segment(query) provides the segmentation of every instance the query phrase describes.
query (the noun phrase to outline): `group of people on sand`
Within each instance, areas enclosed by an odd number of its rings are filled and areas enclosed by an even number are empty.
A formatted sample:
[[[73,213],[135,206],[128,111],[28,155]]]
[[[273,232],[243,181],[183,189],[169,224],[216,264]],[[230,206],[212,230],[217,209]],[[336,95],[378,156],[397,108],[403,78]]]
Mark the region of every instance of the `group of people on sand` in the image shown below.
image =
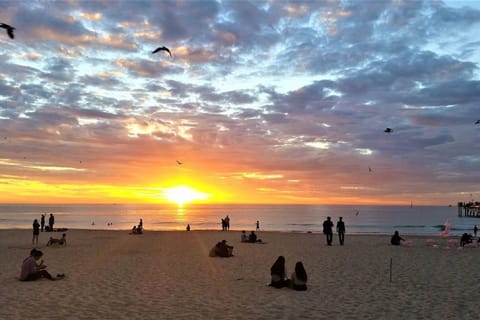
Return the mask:
[[[258,238],[255,232],[253,231],[248,235],[247,236],[246,231],[243,230],[241,233],[241,242],[252,243],[262,243],[262,240]]]
[[[303,291],[307,290],[307,283],[308,277],[302,262],[300,261],[296,262],[294,271],[288,279],[286,275],[285,260],[284,256],[279,256],[272,266],[270,270],[271,276],[271,281],[269,286],[276,288],[280,288],[287,287],[299,291]]]
[[[228,245],[226,240],[221,240],[223,241],[220,241],[210,250],[209,255],[211,257],[232,257],[233,255],[233,250],[234,246]]]
[[[131,231],[131,234],[143,234],[143,221],[141,218],[137,227],[137,225],[134,225]]]
[[[225,231],[230,230],[230,219],[228,215],[226,215],[226,217],[221,219],[222,229],[222,231]]]
[[[323,223],[323,233],[324,233],[326,237],[326,241],[328,246],[332,246],[333,238],[333,231],[334,225],[332,221],[331,222],[331,217],[327,217],[325,221]],[[345,234],[346,230],[345,224],[342,217],[339,217],[339,219],[336,225],[336,230],[338,234],[339,240],[340,245],[344,245]]]
[[[47,214],[42,214],[41,217],[41,223],[39,223],[37,219],[34,219],[32,226],[33,232],[32,242],[32,246],[38,246],[39,235],[41,231],[51,232],[56,230],[53,228],[54,224],[54,218],[53,214],[50,214],[49,222],[49,226],[45,226],[45,215]],[[53,238],[53,242],[61,240],[62,239],[55,239],[52,237],[50,237],[49,243]],[[65,233],[63,237],[61,237],[65,240],[60,242],[63,244],[66,244]],[[65,231],[69,229],[64,228],[60,228],[62,229],[57,229],[57,231]]]
[[[45,225],[46,213],[45,213],[41,215],[40,224],[40,229],[43,233],[43,231],[50,232],[54,231],[55,216],[51,212],[48,220],[48,226]],[[38,222],[35,218],[35,220],[38,224]]]

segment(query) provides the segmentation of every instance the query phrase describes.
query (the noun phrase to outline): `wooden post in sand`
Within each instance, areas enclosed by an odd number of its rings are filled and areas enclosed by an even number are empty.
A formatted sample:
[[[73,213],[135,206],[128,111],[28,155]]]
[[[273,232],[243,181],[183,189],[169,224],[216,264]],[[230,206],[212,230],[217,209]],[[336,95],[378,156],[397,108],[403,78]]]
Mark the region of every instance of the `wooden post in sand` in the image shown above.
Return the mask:
[[[393,262],[393,258],[390,258],[390,284],[392,281],[392,270]]]

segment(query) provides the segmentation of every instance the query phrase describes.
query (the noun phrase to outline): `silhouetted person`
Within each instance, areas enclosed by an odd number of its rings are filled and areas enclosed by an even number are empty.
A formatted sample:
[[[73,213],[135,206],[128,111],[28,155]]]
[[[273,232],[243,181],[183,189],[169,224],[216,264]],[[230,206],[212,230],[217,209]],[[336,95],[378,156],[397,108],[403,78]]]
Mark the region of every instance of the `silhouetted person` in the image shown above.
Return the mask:
[[[324,221],[323,226],[323,233],[326,235],[327,245],[331,246],[332,245],[333,233],[333,226],[334,228],[333,222],[332,222],[330,217],[327,217],[327,220]]]
[[[51,212],[49,219],[49,231],[54,231],[53,228],[55,221],[55,219],[52,213]]]
[[[466,233],[464,233],[461,238],[460,241],[460,246],[464,247],[463,246],[465,245],[473,242],[472,236]]]
[[[340,218],[339,216],[339,220],[337,223],[336,227],[339,239],[340,245],[344,245],[345,226],[345,225],[343,221],[341,216]]]
[[[230,228],[230,219],[228,215],[227,215],[224,220],[225,220],[226,231],[227,230],[231,229]]]
[[[258,232],[260,229],[260,224],[258,220],[256,222],[256,231]]]
[[[41,217],[41,232],[45,231],[44,230],[45,224],[45,214],[42,214]]]
[[[292,274],[290,280],[290,285],[292,289],[299,291],[303,291],[307,290],[307,274],[304,268],[303,263],[299,261],[300,262],[297,262],[295,266],[295,270]]]
[[[400,245],[401,243],[401,241],[406,241],[401,237],[400,236],[398,231],[395,231],[393,236],[391,238],[391,244],[394,245]]]
[[[474,233],[475,238],[477,235],[478,229],[477,225],[474,225],[473,231]]]
[[[251,232],[248,238],[248,242],[254,243],[257,242],[257,236],[254,231],[251,231]]]
[[[285,263],[285,259],[283,256],[279,256],[272,266],[271,269],[271,283],[268,285],[277,288],[281,288],[285,287],[289,285],[289,281],[286,277]]]
[[[43,264],[43,260],[40,261],[40,264],[37,264],[36,260],[37,261],[41,258],[43,254],[40,250],[32,249],[30,253],[30,256],[25,259],[22,264],[20,276],[20,281],[33,281],[42,278],[46,278],[50,280],[58,280],[63,279],[64,275],[62,274],[57,275],[54,279],[46,270],[46,266]]]
[[[35,219],[32,225],[33,229],[32,245],[38,245],[38,239],[40,231],[40,224],[39,224],[37,219]]]
[[[190,231],[190,229],[191,229],[189,224],[187,224],[186,231]]]

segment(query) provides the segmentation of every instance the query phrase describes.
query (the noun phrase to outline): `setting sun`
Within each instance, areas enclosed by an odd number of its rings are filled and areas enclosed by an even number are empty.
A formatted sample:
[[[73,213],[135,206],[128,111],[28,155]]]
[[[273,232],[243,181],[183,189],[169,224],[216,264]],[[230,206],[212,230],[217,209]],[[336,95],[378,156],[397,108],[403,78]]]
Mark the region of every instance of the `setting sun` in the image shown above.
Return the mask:
[[[177,186],[166,189],[164,194],[166,199],[172,202],[174,202],[180,205],[191,202],[197,200],[203,200],[207,199],[210,195],[205,193],[200,192],[192,188],[185,186]]]

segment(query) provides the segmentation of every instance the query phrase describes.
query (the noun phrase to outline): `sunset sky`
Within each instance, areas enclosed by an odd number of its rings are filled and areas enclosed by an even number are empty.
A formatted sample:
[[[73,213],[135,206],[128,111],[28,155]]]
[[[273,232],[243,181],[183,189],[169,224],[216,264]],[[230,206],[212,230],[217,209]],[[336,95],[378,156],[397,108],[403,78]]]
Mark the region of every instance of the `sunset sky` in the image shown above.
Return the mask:
[[[480,124],[474,124],[480,117],[480,1],[340,1],[336,0],[306,1],[0,1],[0,21],[16,27],[14,40],[9,39],[4,29],[0,29],[0,203],[157,203],[194,200],[211,203],[270,203],[411,204],[448,204],[480,198]],[[159,46],[170,47],[173,57],[164,52],[150,53]],[[394,132],[383,133],[387,126]]]

